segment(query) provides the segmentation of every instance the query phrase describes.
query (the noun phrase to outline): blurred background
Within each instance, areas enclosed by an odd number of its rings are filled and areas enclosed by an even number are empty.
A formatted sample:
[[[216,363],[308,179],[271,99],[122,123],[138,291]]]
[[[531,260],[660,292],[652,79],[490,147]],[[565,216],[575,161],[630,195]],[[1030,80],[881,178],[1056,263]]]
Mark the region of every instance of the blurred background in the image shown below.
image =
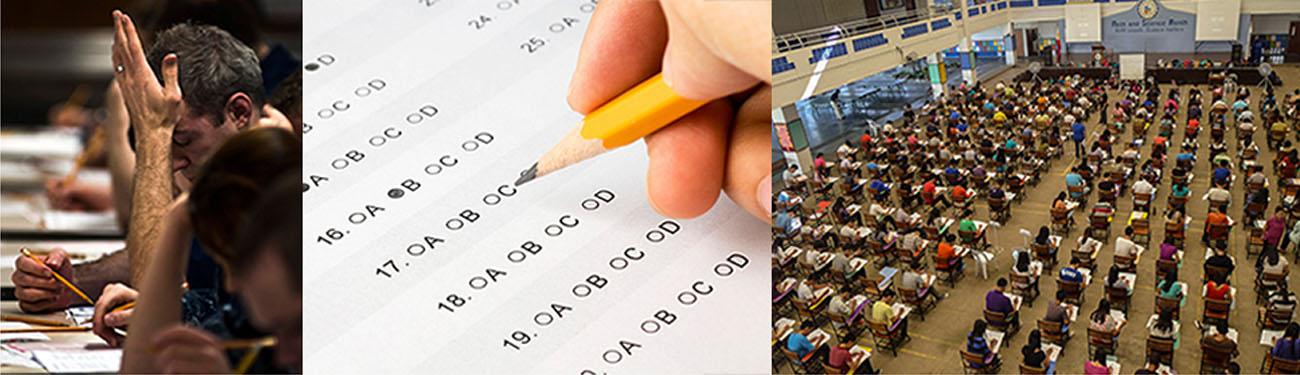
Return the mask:
[[[100,110],[105,88],[112,77],[110,50],[113,36],[110,13],[115,9],[122,9],[132,16],[142,30],[184,11],[186,7],[211,5],[216,0],[195,0],[181,1],[147,0],[138,1],[111,0],[107,1],[5,1],[0,4],[0,124],[7,128],[50,125],[88,126],[104,113]],[[281,46],[296,56],[301,56],[302,5],[300,1],[276,1],[236,0],[232,2],[245,3],[254,16],[260,19],[258,31],[268,46]],[[71,98],[76,99],[73,106],[62,105]],[[243,15],[213,14],[214,17]]]

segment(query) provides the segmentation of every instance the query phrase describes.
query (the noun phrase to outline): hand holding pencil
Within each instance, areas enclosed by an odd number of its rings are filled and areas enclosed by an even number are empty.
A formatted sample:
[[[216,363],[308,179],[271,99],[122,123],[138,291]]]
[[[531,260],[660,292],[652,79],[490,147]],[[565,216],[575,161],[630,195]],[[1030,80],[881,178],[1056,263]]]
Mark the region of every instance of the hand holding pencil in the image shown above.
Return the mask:
[[[770,1],[663,0],[602,2],[591,19],[570,86],[569,105],[577,112],[588,114],[660,72],[667,87],[684,99],[706,101],[700,107],[644,138],[650,157],[647,186],[650,201],[657,211],[670,217],[693,217],[706,213],[724,189],[734,202],[762,220],[770,220],[771,198],[769,154],[770,130],[770,29],[749,26],[770,24]]]
[[[65,279],[69,285],[77,285],[76,277],[69,255],[61,248],[55,248],[48,255],[42,256],[35,255],[23,248],[25,255],[17,257],[15,264],[15,272],[10,276],[15,288],[15,295],[22,311],[30,313],[40,313],[63,309],[84,300],[72,289],[59,278]]]

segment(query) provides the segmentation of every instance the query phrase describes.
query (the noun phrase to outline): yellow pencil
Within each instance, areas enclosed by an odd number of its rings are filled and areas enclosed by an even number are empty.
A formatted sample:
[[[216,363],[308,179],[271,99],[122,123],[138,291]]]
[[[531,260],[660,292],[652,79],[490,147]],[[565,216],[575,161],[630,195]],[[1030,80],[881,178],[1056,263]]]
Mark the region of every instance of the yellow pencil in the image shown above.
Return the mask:
[[[687,99],[675,93],[662,79],[662,74],[656,74],[588,114],[580,126],[571,132],[527,170],[523,171],[515,184],[520,185],[568,166],[589,159],[605,152],[634,142],[673,122],[707,103],[707,101]]]
[[[0,320],[21,322],[40,325],[51,326],[69,326],[70,324],[66,322],[57,320],[40,318],[36,317],[7,315],[7,316],[0,317]]]
[[[35,261],[44,267],[50,270],[51,274],[58,280],[84,300],[93,306],[96,303],[77,287],[57,272],[44,263],[41,259],[36,258],[27,248],[21,248],[20,251],[23,255]]]
[[[112,309],[109,313],[114,313],[123,311],[129,309],[133,308],[135,305],[135,301],[131,301],[126,303]]]
[[[223,348],[228,349],[238,349],[249,348],[250,350],[243,355],[233,370],[235,374],[242,374],[247,372],[259,354],[262,348],[276,345],[277,341],[273,335],[256,339],[243,339],[227,340],[222,342]]]
[[[85,326],[55,326],[53,327],[36,327],[26,328],[4,329],[0,329],[0,333],[30,333],[53,332],[62,332],[85,331],[91,330],[91,327]]]

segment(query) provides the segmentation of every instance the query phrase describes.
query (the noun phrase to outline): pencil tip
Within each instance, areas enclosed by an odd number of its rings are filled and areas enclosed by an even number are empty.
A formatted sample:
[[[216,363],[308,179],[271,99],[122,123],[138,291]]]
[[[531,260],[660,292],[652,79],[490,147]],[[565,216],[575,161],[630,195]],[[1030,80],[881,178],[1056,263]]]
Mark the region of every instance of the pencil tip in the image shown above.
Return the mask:
[[[529,169],[525,170],[520,173],[520,177],[515,181],[515,186],[520,186],[525,183],[529,182],[537,177],[538,169],[537,163],[534,163]]]

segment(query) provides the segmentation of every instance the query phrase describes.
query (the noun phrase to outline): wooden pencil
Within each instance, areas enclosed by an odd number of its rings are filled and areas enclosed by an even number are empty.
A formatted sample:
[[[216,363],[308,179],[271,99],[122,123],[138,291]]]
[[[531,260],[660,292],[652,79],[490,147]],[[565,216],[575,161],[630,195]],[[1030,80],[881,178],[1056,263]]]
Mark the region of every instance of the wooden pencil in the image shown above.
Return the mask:
[[[74,332],[87,331],[91,330],[91,327],[85,326],[56,326],[54,327],[34,327],[26,328],[4,329],[0,329],[0,333],[32,333],[55,332]]]
[[[48,326],[70,326],[70,323],[64,321],[27,316],[9,315],[0,317],[0,320],[7,321],[13,321]]]
[[[20,252],[25,256],[35,261],[44,267],[50,270],[51,274],[59,281],[88,303],[94,305],[96,302],[77,287],[57,272],[44,263],[41,259],[36,258],[26,247],[20,249]]]

